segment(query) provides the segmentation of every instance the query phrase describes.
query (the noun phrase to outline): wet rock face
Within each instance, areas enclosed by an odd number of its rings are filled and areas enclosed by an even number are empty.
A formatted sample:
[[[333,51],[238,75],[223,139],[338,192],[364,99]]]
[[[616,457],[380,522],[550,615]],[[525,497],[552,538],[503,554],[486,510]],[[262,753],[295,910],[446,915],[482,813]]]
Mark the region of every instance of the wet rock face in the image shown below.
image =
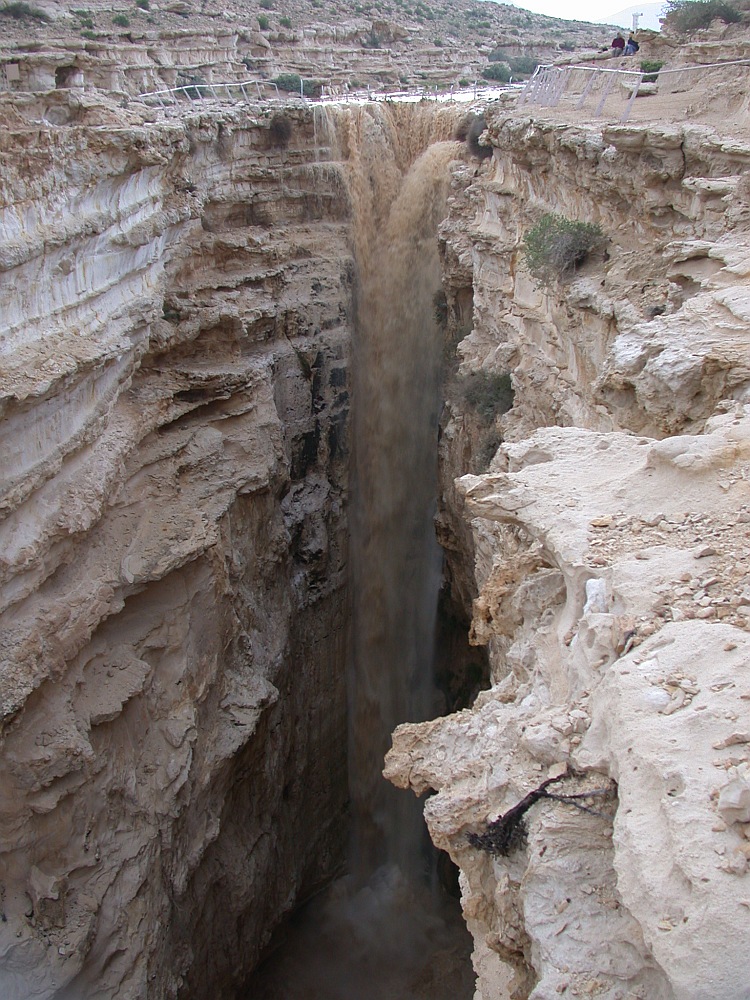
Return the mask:
[[[503,441],[480,474],[470,465],[477,418],[456,393],[443,420],[444,524],[454,524],[457,492],[473,534],[474,574],[456,584],[463,594],[476,587],[471,639],[489,650],[493,682],[469,711],[396,731],[385,774],[418,793],[433,789],[425,810],[433,838],[460,865],[465,918],[474,935],[479,997],[548,997],[564,994],[697,1000],[706,990],[740,996],[750,970],[735,946],[738,929],[747,934],[748,823],[748,595],[747,560],[748,354],[747,350],[748,202],[745,172],[750,150],[698,129],[564,127],[497,116],[488,119],[495,157],[485,166],[457,171],[451,216],[443,228],[447,307],[458,311],[467,286],[473,288],[473,323],[459,346],[459,377],[474,370],[512,374],[513,408],[493,421]],[[540,289],[522,265],[521,237],[545,210],[600,224],[608,244],[569,280]],[[508,851],[482,849],[482,835],[549,779],[558,799],[538,798]]]
[[[334,872],[345,843],[345,653],[347,642],[346,532],[351,276],[347,213],[334,172],[316,174],[312,121],[291,111],[289,141],[283,149],[269,140],[268,121],[232,114],[154,128],[125,119],[115,128],[18,129],[3,155],[3,364],[2,681],[2,987],[6,996],[227,996],[251,966],[282,912]]]

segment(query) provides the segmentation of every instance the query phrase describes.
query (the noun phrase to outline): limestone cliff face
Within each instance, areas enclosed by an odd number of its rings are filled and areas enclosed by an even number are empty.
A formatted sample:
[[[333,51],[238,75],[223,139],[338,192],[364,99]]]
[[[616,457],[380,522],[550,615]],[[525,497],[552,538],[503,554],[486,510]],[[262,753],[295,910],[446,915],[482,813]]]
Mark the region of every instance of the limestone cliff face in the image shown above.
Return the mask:
[[[473,300],[471,331],[460,344],[461,371],[511,372],[515,394],[512,409],[493,423],[505,441],[481,475],[476,466],[477,419],[455,394],[443,429],[444,497],[448,508],[460,497],[473,534],[475,573],[455,584],[463,594],[476,593],[472,641],[488,647],[494,683],[467,712],[397,730],[385,773],[403,787],[437,790],[425,810],[433,838],[460,865],[464,912],[474,938],[479,997],[633,996],[676,1000],[745,996],[750,966],[738,941],[750,931],[747,903],[750,761],[747,700],[750,695],[750,537],[748,370],[750,148],[699,127],[568,127],[498,114],[488,119],[493,156],[484,166],[457,170],[450,218],[443,228],[447,298],[456,330],[466,323],[466,303]],[[607,242],[570,280],[546,290],[538,287],[521,263],[521,236],[545,210],[600,224]],[[547,793],[580,796],[571,802],[542,797],[524,815],[528,831],[503,849],[496,820],[550,778]],[[496,836],[494,855],[467,838],[488,833]]]
[[[50,130],[18,125],[2,153],[2,251],[2,694],[2,993],[9,998],[79,995],[151,997],[226,995],[247,974],[280,914],[335,871],[343,855],[345,794],[346,510],[352,272],[346,200],[337,173],[316,163],[312,118],[290,110],[281,123],[245,112],[151,126],[121,118],[118,124]]]

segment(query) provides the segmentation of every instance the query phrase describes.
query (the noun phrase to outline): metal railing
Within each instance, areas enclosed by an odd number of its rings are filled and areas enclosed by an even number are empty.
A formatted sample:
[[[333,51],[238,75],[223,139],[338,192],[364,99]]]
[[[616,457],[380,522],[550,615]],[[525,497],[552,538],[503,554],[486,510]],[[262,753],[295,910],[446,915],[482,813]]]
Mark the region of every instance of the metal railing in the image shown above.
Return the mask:
[[[271,81],[246,80],[240,82],[218,83],[207,83],[195,82],[161,90],[145,92],[138,95],[137,100],[164,108],[173,108],[207,99],[222,102],[254,102],[285,101],[300,97],[311,103],[359,103],[367,101],[415,101],[426,100],[449,101],[476,101],[490,98],[508,87],[480,86],[476,80],[471,87],[457,88],[452,86],[447,90],[429,89],[425,87],[405,90],[385,90],[375,91],[370,88],[352,91],[344,88],[323,87],[320,97],[310,98],[304,94],[304,80],[300,79],[300,92],[281,92],[276,84]]]
[[[586,65],[573,65],[563,66],[546,64],[538,66],[520,94],[518,102],[519,107],[525,104],[556,108],[564,96],[578,96],[575,109],[581,109],[589,98],[599,98],[593,113],[598,117],[602,116],[608,99],[616,86],[623,83],[629,92],[624,109],[619,120],[622,125],[628,121],[635,100],[645,79],[651,78],[662,88],[670,76],[679,79],[683,74],[728,67],[750,65],[750,59],[665,68],[649,71],[627,69],[622,64],[622,60],[630,57],[618,57],[618,64],[615,68]]]

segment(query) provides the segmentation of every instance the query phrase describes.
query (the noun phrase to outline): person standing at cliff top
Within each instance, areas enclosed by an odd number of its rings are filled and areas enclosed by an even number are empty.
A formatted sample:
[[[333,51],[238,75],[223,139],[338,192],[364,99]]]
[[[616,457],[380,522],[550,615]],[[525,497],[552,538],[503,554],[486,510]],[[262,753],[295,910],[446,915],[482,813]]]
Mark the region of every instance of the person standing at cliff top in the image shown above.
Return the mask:
[[[612,42],[611,47],[613,56],[621,56],[625,47],[625,41],[623,35],[619,32],[618,32]]]

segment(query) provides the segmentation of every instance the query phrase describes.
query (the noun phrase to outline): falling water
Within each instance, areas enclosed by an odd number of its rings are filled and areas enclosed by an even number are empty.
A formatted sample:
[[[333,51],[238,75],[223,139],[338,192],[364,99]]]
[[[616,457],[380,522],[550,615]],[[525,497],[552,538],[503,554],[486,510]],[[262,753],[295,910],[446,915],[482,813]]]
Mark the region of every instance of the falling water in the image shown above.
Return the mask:
[[[414,872],[418,866],[423,827],[419,803],[385,783],[380,773],[393,729],[402,721],[421,721],[431,715],[433,642],[441,564],[440,552],[434,533],[437,462],[438,387],[442,340],[435,324],[433,297],[440,284],[436,233],[443,215],[448,160],[455,156],[455,143],[430,145],[410,170],[383,226],[376,235],[367,273],[362,275],[354,358],[354,401],[355,481],[352,519],[355,608],[353,669],[350,681],[350,787],[354,809],[354,859],[359,872],[369,873],[384,862],[395,862],[403,871]]]
[[[433,716],[432,648],[442,559],[434,534],[437,476],[437,428],[442,340],[434,318],[434,295],[440,287],[437,228],[444,215],[450,161],[459,153],[457,144],[443,139],[452,132],[451,112],[415,107],[371,106],[327,112],[327,122],[316,119],[316,148],[336,130],[335,144],[344,160],[353,213],[358,282],[357,318],[353,358],[354,481],[352,511],[352,560],[355,600],[349,706],[349,775],[353,825],[349,875],[298,917],[294,940],[256,978],[251,997],[266,1000],[407,1000],[429,996],[433,1000],[459,1000],[472,995],[466,932],[457,915],[443,912],[443,900],[428,886],[422,803],[389,785],[382,777],[383,760],[395,725]]]

